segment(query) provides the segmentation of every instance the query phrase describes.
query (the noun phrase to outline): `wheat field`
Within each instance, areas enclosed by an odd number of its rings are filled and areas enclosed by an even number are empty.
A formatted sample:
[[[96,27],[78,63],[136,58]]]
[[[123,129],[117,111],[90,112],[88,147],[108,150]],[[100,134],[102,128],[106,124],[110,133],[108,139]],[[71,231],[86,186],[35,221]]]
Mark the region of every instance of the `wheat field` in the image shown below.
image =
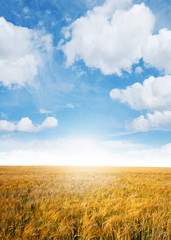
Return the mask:
[[[92,239],[121,240],[135,240],[142,239],[156,240],[171,239],[171,168],[150,168],[116,167],[14,167],[0,166],[0,239],[17,240],[22,239],[67,240],[73,239],[88,240]]]

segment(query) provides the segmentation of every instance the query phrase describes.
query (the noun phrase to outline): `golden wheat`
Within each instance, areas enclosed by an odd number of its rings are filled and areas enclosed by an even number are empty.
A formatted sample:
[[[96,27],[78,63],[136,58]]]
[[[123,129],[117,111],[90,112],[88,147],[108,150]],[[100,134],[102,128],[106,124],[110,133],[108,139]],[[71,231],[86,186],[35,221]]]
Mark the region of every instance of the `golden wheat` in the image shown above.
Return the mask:
[[[33,240],[40,239],[48,240],[79,239],[86,240],[90,239],[125,240],[148,239],[158,240],[171,239],[171,169],[167,168],[136,168],[104,167],[0,167],[0,239],[18,240],[23,239]]]

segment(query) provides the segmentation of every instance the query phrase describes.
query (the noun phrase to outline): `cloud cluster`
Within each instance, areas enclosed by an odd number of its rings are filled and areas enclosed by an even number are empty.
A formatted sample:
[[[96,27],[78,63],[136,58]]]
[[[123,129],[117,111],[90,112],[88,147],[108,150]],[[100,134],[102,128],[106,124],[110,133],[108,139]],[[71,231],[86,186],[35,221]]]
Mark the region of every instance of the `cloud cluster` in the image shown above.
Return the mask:
[[[144,66],[149,66],[158,69],[163,76],[156,78],[152,76],[145,80],[142,84],[138,82],[124,89],[113,89],[110,93],[111,98],[127,104],[133,109],[138,110],[146,110],[150,112],[146,117],[143,115],[134,120],[129,128],[138,131],[146,131],[152,128],[166,127],[170,127],[171,93],[171,64],[171,30],[164,28],[159,30],[159,32],[154,33],[155,21],[155,17],[149,8],[144,3],[138,4],[133,4],[131,0],[106,0],[102,6],[95,7],[84,16],[79,18],[66,28],[63,29],[64,38],[59,42],[59,48],[63,50],[67,60],[66,64],[69,66],[82,59],[87,66],[100,69],[102,73],[106,75],[111,74],[121,75],[123,70],[130,73],[132,70],[132,65],[139,63],[140,58],[145,62]],[[139,66],[135,69],[135,73],[139,74],[144,70]]]
[[[0,17],[0,74],[0,83],[7,87],[11,87],[12,85],[23,86],[27,84],[31,84],[34,78],[38,73],[38,67],[41,66],[44,53],[45,55],[49,54],[52,50],[52,36],[49,34],[44,34],[43,32],[29,29],[24,27],[17,26],[11,23],[6,21],[3,17]]]
[[[5,120],[0,120],[0,132],[2,131],[6,131],[11,132],[17,130],[15,131],[24,132],[38,132],[48,128],[52,128],[58,126],[58,120],[56,118],[52,117],[48,117],[43,121],[41,125],[34,125],[31,120],[27,117],[25,118],[23,118],[16,124],[13,123]]]
[[[94,139],[74,138],[70,138],[68,137],[55,140],[47,141],[23,142],[18,142],[7,139],[3,140],[0,140],[0,144],[7,151],[0,152],[0,164],[3,165],[60,165],[76,165],[76,166],[80,165],[84,166],[87,165],[94,166],[92,165],[105,166],[136,166],[171,167],[171,161],[170,163],[171,153],[171,144],[168,144],[159,148],[149,148],[136,144],[126,141],[99,141]]]
[[[128,128],[130,128],[137,131],[148,131],[149,129],[153,129],[166,127],[167,128],[171,128],[171,111],[167,111],[159,112],[161,111],[156,111],[153,113],[147,113],[147,117],[146,118],[142,115],[135,119],[133,121],[130,127],[129,125]]]
[[[114,88],[116,89],[111,90],[110,95],[113,100],[119,99],[121,103],[127,103],[132,109],[139,110],[143,109],[153,112],[151,113],[147,113],[147,118],[142,115],[135,119],[133,121],[127,128],[137,131],[147,131],[151,129],[157,129],[162,127],[169,128],[171,127],[171,75],[165,75],[167,76],[160,77],[154,78],[156,77],[151,77],[145,80],[144,80],[143,84],[138,83],[138,82],[130,86],[125,89],[120,89]]]
[[[167,75],[165,76],[156,78],[152,76],[145,80],[144,80],[143,84],[142,84],[138,82],[130,86],[129,86],[125,89],[118,89],[116,88],[111,90],[110,95],[113,100],[119,99],[121,103],[127,103],[132,109],[139,110],[144,109],[152,111],[157,110],[161,111],[162,110],[169,110],[171,107],[171,75]]]
[[[63,51],[67,59],[67,66],[71,65],[76,61],[83,60],[88,67],[96,68],[100,69],[103,74],[116,74],[121,75],[123,69],[124,70],[130,72],[132,68],[132,64],[138,63],[141,58],[148,64],[161,70],[165,71],[166,75],[171,73],[171,31],[165,29],[161,29],[158,34],[153,35],[153,32],[155,20],[154,16],[148,7],[143,4],[131,5],[129,0],[116,1],[112,0],[106,0],[103,6],[96,7],[92,10],[87,12],[85,16],[79,18],[68,27],[63,30],[64,35],[66,42],[62,41],[59,46]]]

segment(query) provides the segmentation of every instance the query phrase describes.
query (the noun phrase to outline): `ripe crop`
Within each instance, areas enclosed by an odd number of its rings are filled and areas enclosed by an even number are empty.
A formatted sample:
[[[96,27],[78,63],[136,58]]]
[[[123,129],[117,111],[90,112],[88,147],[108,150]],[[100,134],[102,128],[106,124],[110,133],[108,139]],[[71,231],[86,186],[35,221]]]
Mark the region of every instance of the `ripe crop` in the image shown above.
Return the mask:
[[[171,239],[171,168],[141,168],[119,167],[15,167],[0,167],[0,168],[0,239],[16,240],[25,239],[32,240],[40,239],[47,240],[51,239],[56,240],[74,239],[87,240],[92,239],[100,240],[104,239],[109,240],[167,240]]]

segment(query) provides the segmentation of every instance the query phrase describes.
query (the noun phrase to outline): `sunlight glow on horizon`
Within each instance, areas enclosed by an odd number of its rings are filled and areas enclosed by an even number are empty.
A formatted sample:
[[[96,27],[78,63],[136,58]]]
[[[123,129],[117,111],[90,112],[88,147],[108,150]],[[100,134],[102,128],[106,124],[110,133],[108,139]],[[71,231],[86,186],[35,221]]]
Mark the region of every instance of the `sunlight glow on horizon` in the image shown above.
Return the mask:
[[[72,138],[61,138],[55,141],[36,141],[36,142],[24,145],[18,143],[17,149],[6,152],[1,152],[0,155],[1,165],[41,165],[64,166],[126,166],[159,167],[171,167],[169,160],[171,156],[171,144],[166,145],[161,148],[157,149],[145,149],[144,146],[139,145],[124,141],[101,141],[89,138]]]

